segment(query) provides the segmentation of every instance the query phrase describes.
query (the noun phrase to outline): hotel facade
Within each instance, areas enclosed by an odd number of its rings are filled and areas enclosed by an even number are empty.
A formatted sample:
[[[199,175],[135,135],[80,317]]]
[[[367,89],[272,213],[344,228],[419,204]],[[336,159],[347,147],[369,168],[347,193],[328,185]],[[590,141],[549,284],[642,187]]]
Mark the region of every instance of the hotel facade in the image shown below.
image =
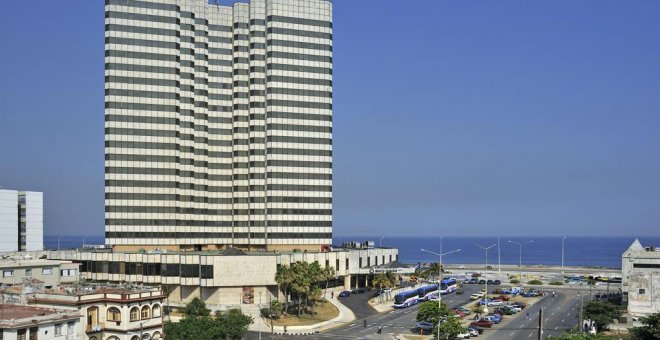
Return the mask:
[[[253,0],[249,3],[237,2],[230,6],[211,4],[206,0],[105,0],[105,242],[118,252],[153,248],[188,251],[217,250],[234,247],[246,250],[286,251],[295,249],[317,251],[332,242],[332,2],[324,0]]]

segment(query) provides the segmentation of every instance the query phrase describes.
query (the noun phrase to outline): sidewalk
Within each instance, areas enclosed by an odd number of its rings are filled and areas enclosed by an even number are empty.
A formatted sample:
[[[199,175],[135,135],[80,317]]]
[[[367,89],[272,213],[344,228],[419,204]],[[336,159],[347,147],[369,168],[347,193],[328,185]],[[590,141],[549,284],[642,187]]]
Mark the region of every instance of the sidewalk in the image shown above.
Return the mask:
[[[334,289],[334,298],[330,298],[330,292],[333,291],[329,289],[327,293],[326,300],[338,308],[339,312],[338,316],[330,320],[311,325],[299,326],[286,326],[287,330],[286,334],[293,335],[303,335],[314,334],[347,324],[355,320],[355,315],[349,308],[340,303],[337,298],[339,294],[343,289]],[[253,331],[271,332],[271,327],[261,315],[258,307],[256,307],[256,316],[252,315],[254,319],[254,323],[248,328]],[[278,334],[285,334],[283,326],[273,326],[273,333]]]

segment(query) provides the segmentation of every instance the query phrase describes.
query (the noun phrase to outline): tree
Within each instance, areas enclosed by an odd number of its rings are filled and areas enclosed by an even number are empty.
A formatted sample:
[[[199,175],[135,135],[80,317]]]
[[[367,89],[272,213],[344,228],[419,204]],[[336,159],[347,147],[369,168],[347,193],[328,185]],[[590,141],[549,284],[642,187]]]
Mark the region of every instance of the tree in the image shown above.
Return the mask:
[[[279,289],[283,292],[285,297],[284,314],[288,314],[289,297],[292,291],[293,283],[295,279],[294,274],[292,268],[286,265],[280,265],[277,269],[275,280],[279,284]]]
[[[272,314],[279,315],[282,311],[283,308],[281,302],[280,302],[276,300],[272,300],[270,306],[270,311]]]
[[[249,326],[253,321],[252,317],[247,315],[242,314],[240,310],[236,309],[232,309],[225,313],[216,313],[215,323],[217,324],[217,329],[221,330],[220,338],[233,340],[238,339],[242,339]]]
[[[641,318],[640,320],[643,326],[637,327],[633,327],[630,331],[633,339],[642,340],[660,339],[660,313],[656,313],[649,316]]]
[[[593,320],[596,326],[597,331],[599,332],[607,327],[608,325],[621,316],[621,310],[616,306],[610,303],[606,302],[595,301],[591,301],[585,306],[584,315],[585,319]]]
[[[428,276],[435,277],[437,277],[439,273],[442,269],[442,266],[438,263],[434,263],[431,263],[427,269],[425,274]]]
[[[206,306],[205,302],[200,299],[199,297],[195,297],[194,299],[187,304],[184,310],[184,317],[192,318],[201,317],[205,317],[210,315],[210,310]]]
[[[446,339],[453,339],[457,337],[457,335],[467,332],[466,328],[462,326],[460,321],[455,317],[450,317],[445,318],[443,322],[441,322],[439,326],[434,329],[434,333],[437,337],[439,331],[440,336]]]
[[[434,301],[428,301],[421,304],[418,310],[418,313],[415,320],[419,321],[434,322],[432,323],[437,324],[439,318],[443,317],[447,317],[450,313],[448,308],[446,304],[442,303],[442,305],[438,307],[438,303]]]
[[[200,340],[213,340],[226,339],[228,340],[241,339],[245,333],[248,326],[254,321],[251,317],[243,314],[238,310],[231,310],[226,313],[216,313],[215,317],[211,317],[209,311],[206,307],[204,302],[197,298],[186,305],[184,312],[184,316],[179,323],[175,323],[169,322],[165,324],[164,329],[165,337],[169,340],[187,340],[191,339]]]
[[[163,294],[166,298],[166,307],[164,310],[167,315],[169,315],[169,298],[170,294],[174,291],[175,286],[171,285],[161,285],[161,290]]]
[[[326,294],[328,289],[329,281],[330,280],[335,278],[336,277],[336,273],[334,268],[330,266],[326,266],[323,270],[322,273],[323,279],[325,282],[325,287],[323,295],[324,299],[326,298]]]

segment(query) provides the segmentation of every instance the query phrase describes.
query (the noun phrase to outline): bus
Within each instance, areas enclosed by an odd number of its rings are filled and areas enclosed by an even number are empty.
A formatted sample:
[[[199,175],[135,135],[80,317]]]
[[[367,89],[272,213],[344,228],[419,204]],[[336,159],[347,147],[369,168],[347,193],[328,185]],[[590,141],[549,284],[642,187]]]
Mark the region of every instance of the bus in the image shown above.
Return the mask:
[[[412,291],[403,292],[395,295],[394,300],[394,308],[405,308],[417,304],[419,296],[417,290],[410,290]]]
[[[420,300],[425,301],[435,295],[437,296],[437,293],[439,285],[437,284],[433,284],[435,285],[432,285],[421,287],[417,289],[418,295]]]
[[[457,287],[457,283],[456,279],[445,279],[440,282],[440,293],[443,294],[447,294],[455,291]]]

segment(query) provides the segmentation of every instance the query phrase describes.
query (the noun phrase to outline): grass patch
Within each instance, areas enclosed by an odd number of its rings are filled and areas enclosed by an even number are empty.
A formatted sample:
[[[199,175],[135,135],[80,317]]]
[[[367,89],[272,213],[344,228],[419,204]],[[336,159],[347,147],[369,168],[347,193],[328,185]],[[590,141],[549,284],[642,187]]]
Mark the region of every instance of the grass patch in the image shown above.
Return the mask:
[[[324,301],[317,303],[315,310],[316,315],[311,315],[311,309],[309,309],[299,317],[299,316],[293,314],[281,315],[279,319],[272,320],[275,326],[295,326],[310,325],[333,319],[339,315],[339,310],[331,303]],[[267,323],[270,320],[265,319]],[[293,312],[291,308],[289,312]]]
[[[520,282],[520,280],[516,279],[512,279],[511,278],[510,283],[515,284],[521,283]]]
[[[562,281],[555,281],[548,283],[551,285],[560,286],[564,284]]]
[[[542,285],[543,283],[542,281],[535,279],[533,280],[528,281],[528,284],[535,285]]]

